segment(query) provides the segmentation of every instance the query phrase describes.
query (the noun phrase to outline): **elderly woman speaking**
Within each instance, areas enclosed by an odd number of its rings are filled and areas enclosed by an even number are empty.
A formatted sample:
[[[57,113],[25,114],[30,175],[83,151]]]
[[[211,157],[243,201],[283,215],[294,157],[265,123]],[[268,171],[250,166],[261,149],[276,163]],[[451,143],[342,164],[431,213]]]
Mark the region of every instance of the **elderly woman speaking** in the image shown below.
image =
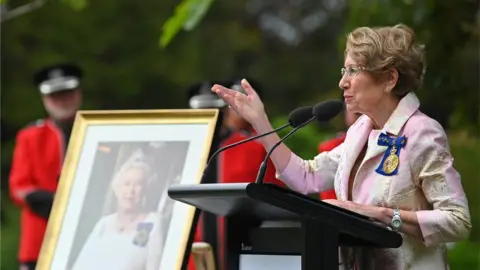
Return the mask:
[[[348,130],[344,143],[329,152],[321,153],[312,160],[303,160],[293,153],[283,144],[274,151],[271,157],[280,179],[293,189],[302,193],[317,193],[334,187],[338,200],[328,200],[332,204],[362,214],[386,225],[402,234],[404,241],[399,249],[376,249],[370,248],[342,249],[342,260],[346,269],[448,269],[445,244],[467,238],[471,227],[468,205],[459,174],[454,167],[445,132],[439,123],[419,111],[419,101],[414,93],[421,85],[426,66],[423,46],[417,43],[413,30],[402,24],[391,27],[381,27],[377,28],[359,27],[347,36],[344,67],[340,70],[342,77],[338,85],[343,91],[348,111],[363,114]],[[239,114],[251,123],[258,133],[265,133],[272,130],[262,102],[247,81],[243,80],[246,95],[215,84],[212,89]],[[268,151],[279,139],[278,135],[273,134],[263,138],[262,143]]]

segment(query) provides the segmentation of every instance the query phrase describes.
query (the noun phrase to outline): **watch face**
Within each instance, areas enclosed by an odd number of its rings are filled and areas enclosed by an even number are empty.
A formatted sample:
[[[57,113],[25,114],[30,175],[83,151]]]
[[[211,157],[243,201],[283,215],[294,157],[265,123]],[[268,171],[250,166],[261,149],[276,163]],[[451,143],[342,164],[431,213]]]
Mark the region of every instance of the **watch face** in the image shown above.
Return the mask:
[[[392,226],[395,228],[399,228],[400,227],[402,223],[401,220],[395,219],[397,220],[393,220],[392,222]]]

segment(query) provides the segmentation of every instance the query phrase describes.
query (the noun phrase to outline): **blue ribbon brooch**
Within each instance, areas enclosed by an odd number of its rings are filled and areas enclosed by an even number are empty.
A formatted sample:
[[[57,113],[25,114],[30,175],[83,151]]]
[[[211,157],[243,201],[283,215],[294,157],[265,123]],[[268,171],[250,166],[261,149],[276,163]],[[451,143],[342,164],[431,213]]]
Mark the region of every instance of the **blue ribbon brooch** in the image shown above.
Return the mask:
[[[400,149],[405,146],[406,142],[406,136],[398,137],[391,137],[384,133],[381,133],[378,140],[378,145],[383,146],[388,146],[383,157],[380,164],[376,170],[376,172],[383,175],[388,176],[396,175],[398,172]]]
[[[149,235],[153,228],[153,223],[151,222],[142,222],[137,225],[137,233],[134,238],[133,243],[135,245],[140,247],[144,247],[148,243],[149,237]]]

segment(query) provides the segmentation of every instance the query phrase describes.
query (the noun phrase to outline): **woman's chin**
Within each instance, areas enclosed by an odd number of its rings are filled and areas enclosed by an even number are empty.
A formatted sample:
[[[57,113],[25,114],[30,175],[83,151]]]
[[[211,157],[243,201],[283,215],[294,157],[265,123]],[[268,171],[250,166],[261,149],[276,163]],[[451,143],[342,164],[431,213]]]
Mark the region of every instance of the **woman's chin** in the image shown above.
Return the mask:
[[[351,113],[358,113],[358,107],[352,103],[350,102],[348,103],[346,103],[346,109]]]
[[[124,203],[126,204],[121,205],[119,208],[120,211],[125,212],[130,212],[138,208],[133,204],[129,203]]]

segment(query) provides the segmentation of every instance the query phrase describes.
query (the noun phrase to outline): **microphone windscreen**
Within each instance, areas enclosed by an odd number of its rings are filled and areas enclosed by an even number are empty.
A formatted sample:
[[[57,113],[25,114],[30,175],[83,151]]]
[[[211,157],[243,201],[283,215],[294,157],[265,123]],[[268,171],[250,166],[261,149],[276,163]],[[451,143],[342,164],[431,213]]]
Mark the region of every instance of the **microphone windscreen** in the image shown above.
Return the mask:
[[[339,114],[343,108],[343,102],[339,100],[330,100],[323,102],[319,103],[313,107],[313,111],[312,114],[316,117],[317,121],[323,122],[324,121],[328,121],[330,120]]]
[[[288,120],[290,125],[295,128],[306,122],[312,118],[313,116],[313,107],[311,106],[304,106],[306,107],[301,107],[294,110],[289,114]]]

